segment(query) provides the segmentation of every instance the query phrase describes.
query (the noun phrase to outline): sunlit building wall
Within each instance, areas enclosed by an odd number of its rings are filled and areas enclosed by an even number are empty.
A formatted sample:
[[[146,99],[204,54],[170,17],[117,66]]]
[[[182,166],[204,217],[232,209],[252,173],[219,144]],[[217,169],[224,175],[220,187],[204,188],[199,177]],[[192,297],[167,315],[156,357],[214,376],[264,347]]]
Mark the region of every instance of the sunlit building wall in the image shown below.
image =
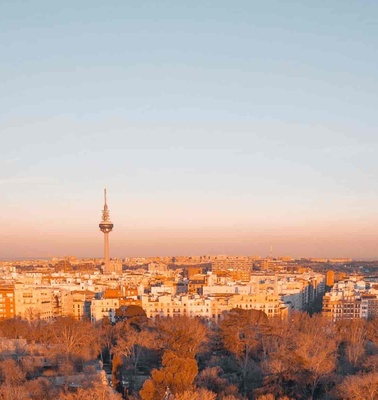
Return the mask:
[[[48,287],[42,287],[25,285],[16,283],[15,286],[15,315],[28,320],[41,319],[48,320],[54,317],[55,303],[53,289]]]
[[[72,294],[73,298],[72,309],[72,314],[76,319],[81,320],[90,320],[91,316],[91,302],[94,297],[95,293],[90,291],[84,290],[86,291],[74,291]]]
[[[120,301],[118,298],[108,299],[93,299],[91,302],[91,321],[96,322],[101,320],[105,317],[109,318],[113,323],[115,320],[115,310],[120,307]]]
[[[323,306],[322,311],[323,315],[335,321],[346,319],[352,319],[363,318],[367,319],[373,317],[378,316],[378,296],[374,289],[373,291],[367,287],[365,282],[361,280],[348,280],[335,283],[330,292],[326,293],[323,298]]]
[[[9,319],[15,317],[15,300],[14,287],[13,285],[11,286],[0,286],[0,320],[2,320]]]
[[[335,274],[333,270],[328,270],[326,274],[326,285],[330,287],[332,287],[334,285],[335,281]]]
[[[282,318],[286,316],[288,312],[288,308],[278,296],[262,294],[256,295],[238,295],[210,296],[206,298],[196,295],[190,295],[178,297],[173,297],[169,295],[161,296],[154,296],[144,295],[142,298],[142,306],[149,318],[154,318],[157,316],[173,317],[178,316],[183,316],[194,317],[198,316],[210,319],[216,322],[222,319],[223,313],[234,308],[240,308],[248,310],[260,310],[266,313],[270,318],[278,317]]]

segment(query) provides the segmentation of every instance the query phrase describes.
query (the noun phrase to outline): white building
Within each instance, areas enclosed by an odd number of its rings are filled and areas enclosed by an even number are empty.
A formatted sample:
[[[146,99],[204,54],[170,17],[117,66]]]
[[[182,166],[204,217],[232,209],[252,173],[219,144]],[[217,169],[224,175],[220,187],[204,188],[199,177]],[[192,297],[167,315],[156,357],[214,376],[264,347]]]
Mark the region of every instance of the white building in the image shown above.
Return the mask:
[[[101,320],[105,317],[108,317],[113,323],[115,320],[115,310],[120,307],[120,300],[111,298],[112,299],[106,298],[108,299],[92,299],[90,308],[91,312],[91,321],[96,322]]]
[[[46,320],[53,318],[56,305],[56,301],[54,297],[54,292],[52,288],[27,285],[15,283],[15,315],[28,320],[33,320],[37,318]]]

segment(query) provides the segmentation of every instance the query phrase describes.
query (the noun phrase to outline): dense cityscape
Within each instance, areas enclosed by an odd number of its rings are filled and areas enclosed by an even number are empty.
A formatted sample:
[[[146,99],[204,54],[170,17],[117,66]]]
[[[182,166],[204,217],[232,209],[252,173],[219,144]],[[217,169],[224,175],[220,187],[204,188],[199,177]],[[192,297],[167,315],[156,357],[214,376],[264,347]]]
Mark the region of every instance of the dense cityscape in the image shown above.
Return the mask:
[[[104,259],[79,259],[73,256],[55,257],[49,260],[4,261],[0,263],[2,274],[0,285],[0,325],[2,360],[0,364],[3,380],[0,391],[4,399],[51,399],[119,398],[148,400],[161,399],[234,399],[377,398],[376,374],[378,347],[378,263],[373,261],[355,261],[351,259],[294,259],[290,257],[230,256],[184,256],[111,259],[109,234],[113,229],[105,191],[103,212],[99,227],[104,236]],[[372,397],[365,397],[368,389]]]

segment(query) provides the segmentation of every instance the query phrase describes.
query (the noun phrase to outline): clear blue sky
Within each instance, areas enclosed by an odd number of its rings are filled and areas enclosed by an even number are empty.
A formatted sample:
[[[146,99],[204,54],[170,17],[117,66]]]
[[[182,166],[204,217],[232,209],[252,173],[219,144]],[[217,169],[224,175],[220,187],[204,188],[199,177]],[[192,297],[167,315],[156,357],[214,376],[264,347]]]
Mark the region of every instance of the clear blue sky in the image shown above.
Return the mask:
[[[0,258],[64,255],[101,256],[103,235],[96,228],[101,216],[103,186],[108,187],[110,213],[116,228],[111,234],[111,255],[116,256],[199,254],[268,254],[271,244],[275,255],[378,257],[377,127],[378,81],[378,3],[374,1],[164,1],[0,1],[0,186],[3,229],[0,234]]]

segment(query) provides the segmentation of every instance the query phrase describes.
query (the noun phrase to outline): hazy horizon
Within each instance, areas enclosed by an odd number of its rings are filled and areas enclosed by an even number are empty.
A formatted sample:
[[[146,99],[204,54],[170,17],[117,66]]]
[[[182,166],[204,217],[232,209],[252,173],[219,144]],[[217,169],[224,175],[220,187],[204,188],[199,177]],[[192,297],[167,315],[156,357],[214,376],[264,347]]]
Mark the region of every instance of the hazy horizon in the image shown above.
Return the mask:
[[[193,254],[268,255],[273,245],[273,255],[289,255],[295,257],[342,257],[378,259],[378,193],[376,188],[378,139],[377,133],[378,75],[377,67],[378,2],[367,1],[361,4],[351,1],[326,3],[305,1],[298,3],[240,1],[234,4],[224,1],[179,3],[143,1],[136,3],[91,1],[55,3],[41,0],[33,3],[5,2],[0,3],[0,42],[2,57],[0,68],[0,130],[2,139],[0,177],[2,221],[0,259],[72,255],[102,257],[104,236],[98,229],[103,205],[103,187],[107,187],[110,216],[115,226],[110,238],[110,257]]]

